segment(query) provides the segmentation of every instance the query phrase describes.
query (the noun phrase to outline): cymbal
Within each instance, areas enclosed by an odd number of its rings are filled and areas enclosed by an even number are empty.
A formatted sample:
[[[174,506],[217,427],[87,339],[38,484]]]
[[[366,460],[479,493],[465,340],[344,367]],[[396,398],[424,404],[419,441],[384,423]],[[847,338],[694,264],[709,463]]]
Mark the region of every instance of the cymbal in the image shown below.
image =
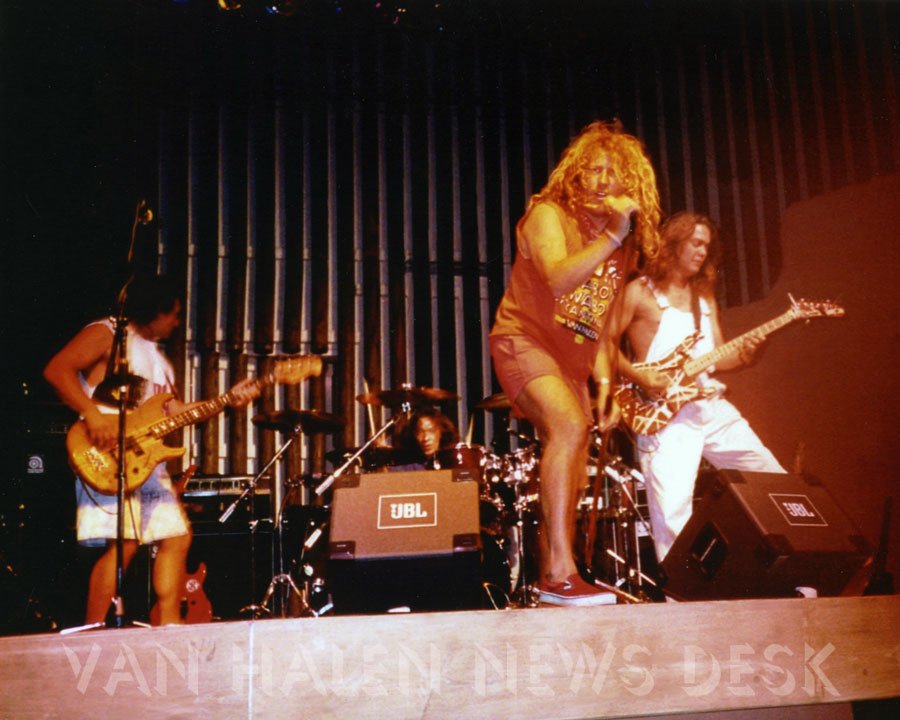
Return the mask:
[[[377,446],[372,445],[357,459],[365,466],[370,468],[396,464],[400,464],[405,461],[405,455],[401,448]],[[357,452],[358,448],[348,448],[340,450],[333,450],[325,454],[325,459],[335,465],[341,465],[352,455]]]
[[[259,413],[252,418],[252,423],[261,429],[292,433],[301,431],[305,434],[330,433],[337,432],[343,428],[345,423],[339,416],[311,410],[303,411],[289,410]]]
[[[459,396],[451,392],[437,388],[417,387],[405,383],[396,388],[370,392],[358,395],[356,399],[363,404],[376,405],[381,405],[393,408],[400,407],[405,404],[416,406],[424,405],[432,403],[459,400]]]
[[[491,410],[507,410],[511,408],[510,400],[504,392],[499,392],[484,398],[474,406],[478,409]]]

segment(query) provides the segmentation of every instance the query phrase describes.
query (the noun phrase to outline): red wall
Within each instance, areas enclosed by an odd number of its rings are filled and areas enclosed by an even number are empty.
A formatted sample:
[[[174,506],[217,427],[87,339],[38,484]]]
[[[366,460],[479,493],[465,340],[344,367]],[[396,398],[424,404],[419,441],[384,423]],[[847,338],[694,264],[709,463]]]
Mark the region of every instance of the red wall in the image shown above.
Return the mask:
[[[873,545],[878,541],[885,497],[895,496],[888,566],[900,585],[900,451],[898,447],[900,384],[896,368],[900,357],[900,237],[900,175],[890,175],[821,195],[787,208],[780,231],[785,263],[779,278],[765,300],[726,311],[722,320],[727,339],[782,313],[788,306],[786,292],[799,298],[835,300],[847,310],[843,319],[813,319],[808,325],[798,322],[773,334],[755,366],[726,377],[732,399],[786,468],[791,469],[798,442],[806,444],[804,470],[822,479]]]

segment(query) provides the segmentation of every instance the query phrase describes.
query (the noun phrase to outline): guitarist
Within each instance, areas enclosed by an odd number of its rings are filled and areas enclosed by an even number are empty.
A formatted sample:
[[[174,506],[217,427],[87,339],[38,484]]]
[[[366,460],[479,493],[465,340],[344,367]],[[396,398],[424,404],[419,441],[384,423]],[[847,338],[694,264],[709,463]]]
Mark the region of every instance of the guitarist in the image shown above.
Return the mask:
[[[657,362],[671,353],[681,342],[699,330],[700,336],[691,353],[694,358],[724,343],[715,296],[717,229],[709,218],[692,212],[679,212],[667,220],[660,229],[660,252],[648,261],[644,275],[627,284],[619,313],[612,323],[611,341],[618,345],[623,332],[628,341],[635,362]],[[764,472],[786,472],[733,405],[721,396],[726,386],[705,372],[695,379],[710,396],[687,403],[661,430],[651,435],[637,435],[636,441],[642,471],[647,481],[647,495],[658,561],[663,559],[691,515],[694,484],[702,457],[717,467]],[[619,352],[619,374],[639,385],[650,398],[664,395],[671,381],[659,370],[636,367]],[[737,351],[716,364],[709,372],[736,369],[750,363],[764,336],[753,332]]]
[[[181,623],[180,603],[185,573],[185,562],[191,540],[188,522],[173,488],[165,463],[161,463],[137,490],[125,496],[123,567],[127,567],[140,544],[159,544],[153,571],[153,585],[158,598],[159,624]],[[93,396],[106,371],[113,345],[114,321],[107,319],[88,324],[52,358],[43,373],[62,401],[83,417],[91,442],[101,450],[115,447],[118,437],[118,418],[115,407],[98,403]],[[137,407],[155,394],[175,391],[173,367],[157,343],[169,338],[180,323],[181,302],[173,284],[159,276],[139,276],[129,285],[126,312],[129,322],[126,333],[129,372],[140,379],[139,388],[130,391]],[[95,624],[104,622],[116,589],[116,550],[117,496],[97,493],[80,480],[76,484],[78,541],[82,544],[107,548],[91,570],[85,624]],[[246,404],[260,393],[249,378],[232,387],[238,405]],[[169,415],[187,410],[192,406],[173,398],[165,407]]]

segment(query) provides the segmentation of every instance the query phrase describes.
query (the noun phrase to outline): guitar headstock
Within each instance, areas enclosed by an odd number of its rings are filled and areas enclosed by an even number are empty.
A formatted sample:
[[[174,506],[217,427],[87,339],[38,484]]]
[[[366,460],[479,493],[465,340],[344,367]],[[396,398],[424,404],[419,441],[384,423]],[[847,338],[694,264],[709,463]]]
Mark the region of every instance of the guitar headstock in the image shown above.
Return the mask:
[[[804,299],[795,300],[791,297],[793,311],[798,318],[829,317],[842,317],[845,313],[844,308],[837,304],[830,301],[812,301]]]
[[[273,372],[274,377],[277,382],[287,384],[297,384],[310,377],[318,377],[322,371],[322,358],[317,355],[304,355],[292,357],[276,362]]]

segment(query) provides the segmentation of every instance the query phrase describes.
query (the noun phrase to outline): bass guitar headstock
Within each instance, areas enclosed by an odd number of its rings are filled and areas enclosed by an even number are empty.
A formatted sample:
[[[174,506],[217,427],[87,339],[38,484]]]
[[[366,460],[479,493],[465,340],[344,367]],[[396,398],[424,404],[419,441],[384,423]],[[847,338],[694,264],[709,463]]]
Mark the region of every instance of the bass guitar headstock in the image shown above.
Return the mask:
[[[303,355],[288,358],[276,362],[273,372],[274,379],[279,383],[288,384],[297,384],[310,377],[317,377],[321,374],[323,365],[321,357],[317,355]]]

